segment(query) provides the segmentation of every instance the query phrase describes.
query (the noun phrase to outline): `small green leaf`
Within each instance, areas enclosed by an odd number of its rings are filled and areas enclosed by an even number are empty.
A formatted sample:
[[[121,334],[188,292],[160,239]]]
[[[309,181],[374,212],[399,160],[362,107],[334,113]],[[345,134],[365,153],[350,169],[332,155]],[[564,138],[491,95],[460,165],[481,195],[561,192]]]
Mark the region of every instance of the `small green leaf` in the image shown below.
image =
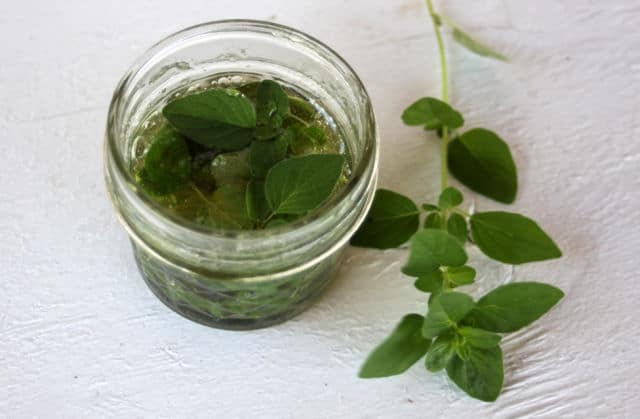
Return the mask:
[[[325,144],[328,139],[324,130],[320,125],[313,124],[308,126],[297,126],[292,128],[294,133],[291,150],[294,154],[299,155],[307,153],[317,147]]]
[[[294,96],[289,96],[289,100],[290,108],[291,113],[308,122],[310,122],[314,116],[317,112],[316,108],[312,104],[300,97]]]
[[[163,114],[168,121],[182,134],[196,142],[205,146],[229,151],[242,149],[252,141],[253,128],[256,124],[256,115],[252,104],[246,97],[237,91],[229,89],[212,89],[173,100],[164,107]]]
[[[283,133],[273,140],[265,141],[253,141],[249,150],[249,166],[253,177],[258,178],[264,178],[272,167],[286,157],[288,148],[293,135],[291,131],[288,130]]]
[[[422,331],[424,338],[433,338],[448,332],[474,308],[475,304],[472,298],[468,295],[456,292],[448,292],[442,294],[435,298],[431,304],[423,325]]]
[[[456,239],[445,231],[432,229],[425,229],[416,233],[411,240],[410,245],[410,253],[408,262],[402,269],[403,273],[410,276],[418,277],[430,274],[441,266],[461,266],[465,264],[467,260],[467,254],[463,248]]]
[[[290,221],[288,221],[282,218],[274,218],[268,222],[265,227],[266,228],[270,228],[285,225],[290,223]]]
[[[381,249],[395,248],[405,243],[419,229],[419,210],[414,202],[407,197],[389,190],[381,189],[376,191],[372,206],[365,221],[350,241],[355,246],[376,248]]]
[[[429,212],[435,211],[439,211],[441,209],[437,206],[432,204],[423,204],[422,207],[423,210]]]
[[[465,362],[469,360],[470,356],[470,346],[465,344],[457,344],[455,347],[455,351],[458,357]]]
[[[504,203],[512,203],[516,197],[518,185],[516,167],[508,146],[503,140],[494,133],[486,129],[478,128],[469,131],[450,142],[448,148],[449,152],[448,163],[449,169],[456,178],[471,189],[488,197]]]
[[[250,219],[255,222],[264,220],[269,214],[269,206],[266,200],[264,188],[264,180],[254,179],[248,183],[245,197],[246,199],[247,213]]]
[[[460,112],[454,109],[447,103],[432,97],[426,97],[420,99],[407,108],[402,115],[403,122],[407,125],[413,126],[418,125],[425,125],[427,129],[438,129],[442,124],[452,129],[460,128],[464,123],[464,120]]]
[[[206,224],[216,228],[233,229],[246,229],[251,228],[253,224],[247,213],[246,200],[246,185],[242,184],[227,184],[218,188],[207,201],[209,214],[209,218]]]
[[[170,128],[164,128],[159,133],[147,151],[144,158],[144,170],[140,175],[140,179],[142,186],[151,192],[161,196],[172,192],[178,187],[188,182],[191,174],[191,156],[186,142],[184,138],[174,130]]]
[[[562,291],[557,288],[547,284],[530,282],[508,284],[497,288],[480,299],[474,309],[465,320],[465,323],[491,332],[504,333],[514,332],[532,323],[550,310],[564,295]]]
[[[467,241],[468,231],[467,221],[465,219],[462,215],[455,213],[450,215],[449,219],[447,221],[447,231],[453,236],[460,241],[461,244],[463,244]]]
[[[228,152],[217,155],[210,164],[210,173],[215,179],[218,185],[233,183],[243,183],[250,178],[250,171],[248,161],[248,150],[246,149],[235,152]]]
[[[422,325],[424,320],[423,316],[416,314],[410,314],[405,316],[390,336],[371,353],[361,369],[359,375],[360,378],[375,378],[391,376],[400,374],[406,371],[426,353],[430,345],[430,341],[423,338],[421,332]]]
[[[474,347],[483,349],[492,348],[498,345],[501,340],[501,336],[497,335],[497,334],[480,329],[468,327],[460,327],[457,331],[465,340],[468,344]]]
[[[452,357],[446,368],[449,376],[456,385],[472,397],[488,402],[495,401],[501,392],[504,378],[502,352],[499,346],[487,349],[469,347],[468,360],[463,360],[457,355]]]
[[[519,264],[562,257],[562,253],[550,237],[532,220],[519,214],[504,212],[485,212],[474,214],[470,220],[472,236],[475,243],[487,256],[504,263],[513,264]]]
[[[440,213],[434,212],[433,213],[429,213],[425,218],[424,227],[426,229],[441,229],[442,227],[442,216]]]
[[[440,293],[443,283],[443,274],[441,270],[437,269],[431,273],[421,277],[417,279],[414,283],[414,285],[418,290],[429,293],[436,294]]]
[[[460,191],[453,187],[447,187],[441,194],[439,198],[439,207],[443,209],[447,209],[455,207],[459,205],[463,202],[463,197]]]
[[[329,199],[341,177],[345,162],[344,156],[336,154],[315,154],[283,160],[273,166],[267,175],[265,185],[265,194],[270,207],[275,214],[303,214],[319,207]]]
[[[507,57],[500,53],[474,39],[469,35],[457,27],[453,27],[453,37],[455,41],[464,47],[468,50],[477,54],[481,56],[493,58],[503,61],[507,61]]]
[[[444,369],[454,355],[455,353],[455,338],[451,335],[443,335],[437,337],[428,350],[425,361],[426,369],[431,372],[438,372]]]
[[[321,126],[317,125],[311,125],[301,129],[299,132],[299,136],[306,139],[311,143],[316,146],[325,144],[327,140],[325,131]]]
[[[264,80],[259,84],[257,89],[256,110],[256,120],[257,126],[255,134],[256,138],[260,140],[265,140],[273,138],[279,134],[285,117],[289,112],[289,97],[279,84],[271,80]]]
[[[452,288],[472,284],[474,281],[476,274],[476,270],[469,266],[462,266],[458,267],[449,267],[445,273],[447,280]]]

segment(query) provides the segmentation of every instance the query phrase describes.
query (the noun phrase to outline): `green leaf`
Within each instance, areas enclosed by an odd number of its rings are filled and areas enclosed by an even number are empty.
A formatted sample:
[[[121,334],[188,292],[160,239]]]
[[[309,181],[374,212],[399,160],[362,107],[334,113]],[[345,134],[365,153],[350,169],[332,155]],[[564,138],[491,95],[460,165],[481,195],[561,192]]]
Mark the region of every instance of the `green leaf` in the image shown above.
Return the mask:
[[[437,206],[432,204],[423,204],[422,207],[423,210],[429,212],[435,211],[439,211],[441,209]]]
[[[376,193],[370,210],[365,221],[350,241],[355,246],[376,248],[381,249],[395,248],[405,243],[419,229],[419,210],[414,202],[405,196],[389,190],[379,189]]]
[[[212,89],[173,100],[164,107],[163,114],[168,121],[181,133],[196,142],[205,146],[229,151],[242,149],[251,142],[254,128],[256,124],[256,115],[252,104],[245,96],[234,90],[228,89]]]
[[[255,222],[265,220],[268,216],[270,211],[268,203],[265,196],[264,185],[264,180],[254,179],[248,183],[245,198],[246,200],[247,212],[249,219]]]
[[[274,218],[268,222],[265,226],[265,228],[270,228],[285,225],[290,223],[290,221],[288,221],[282,218]]]
[[[218,185],[233,183],[242,183],[250,178],[250,171],[248,161],[248,149],[235,152],[228,152],[217,155],[210,164],[210,172]]]
[[[209,213],[208,225],[218,228],[231,229],[245,229],[252,228],[253,224],[247,213],[246,200],[246,185],[242,184],[227,184],[218,188],[207,201]]]
[[[279,84],[271,80],[264,80],[259,84],[257,89],[256,110],[256,119],[257,127],[255,133],[256,138],[260,140],[265,140],[273,138],[279,134],[285,117],[289,112],[289,97]]]
[[[293,127],[294,133],[292,144],[292,153],[299,155],[307,153],[317,147],[325,144],[327,140],[326,134],[324,130],[320,125],[314,124],[307,126],[299,126]]]
[[[472,298],[466,294],[455,292],[448,292],[442,294],[435,298],[430,306],[422,328],[422,333],[425,338],[433,338],[448,332],[474,308],[475,304]]]
[[[283,133],[273,140],[265,141],[256,141],[252,142],[249,151],[249,166],[253,177],[258,178],[264,178],[272,167],[286,157],[288,148],[293,135],[291,131],[288,130]]]
[[[410,314],[405,316],[390,336],[371,353],[361,369],[359,375],[360,378],[374,378],[391,376],[403,373],[422,357],[427,351],[431,342],[423,338],[421,332],[422,324],[424,320],[423,316],[416,314]]]
[[[436,129],[442,125],[455,129],[460,127],[464,124],[464,120],[460,112],[454,109],[447,103],[432,97],[424,97],[415,102],[405,110],[402,116],[403,122],[407,125],[413,126],[418,125],[425,125],[427,129]]]
[[[467,260],[467,254],[456,238],[442,230],[426,229],[416,233],[411,240],[410,245],[410,252],[409,259],[406,265],[402,268],[402,272],[410,276],[418,277],[430,274],[441,266],[460,266],[465,264]]]
[[[457,27],[453,27],[453,37],[455,41],[464,47],[468,50],[477,54],[481,56],[493,58],[503,61],[507,61],[507,57],[500,53],[474,39],[468,34],[463,31]]]
[[[495,401],[501,392],[504,378],[502,352],[499,346],[487,349],[469,347],[468,360],[463,360],[457,355],[452,357],[446,368],[449,376],[455,384],[472,397],[488,402]]]
[[[164,195],[172,192],[177,188],[188,182],[191,174],[191,156],[186,142],[184,138],[174,130],[169,128],[164,128],[159,133],[147,151],[144,158],[144,169],[140,176],[140,181],[143,187],[153,193],[160,195]]]
[[[425,218],[424,227],[426,229],[441,229],[442,227],[442,216],[440,213],[434,212],[433,213],[429,213]]]
[[[316,108],[310,103],[304,99],[300,97],[294,96],[289,96],[289,100],[290,108],[291,113],[308,122],[311,121],[314,116],[317,112]]]
[[[468,231],[467,221],[465,219],[462,215],[455,213],[450,215],[449,219],[447,221],[447,231],[453,236],[460,241],[461,244],[463,244],[467,241]]]
[[[475,269],[469,266],[462,266],[458,267],[449,267],[445,274],[448,281],[451,287],[453,288],[461,286],[468,285],[473,283],[476,275]]]
[[[455,354],[455,338],[451,335],[443,335],[437,337],[428,350],[425,361],[425,365],[427,370],[434,373],[443,370]]]
[[[512,203],[515,199],[517,192],[518,184],[515,164],[508,146],[503,140],[494,133],[486,129],[478,128],[469,131],[450,142],[449,147],[448,165],[452,174],[461,182],[471,189],[488,197],[504,203]]]
[[[465,340],[468,344],[474,347],[483,349],[492,348],[498,345],[501,340],[501,336],[491,332],[480,329],[468,327],[460,327],[457,331]]]
[[[443,209],[447,209],[455,207],[459,205],[463,202],[463,197],[460,191],[453,187],[448,187],[440,194],[439,201],[439,207]]]
[[[562,257],[562,253],[550,237],[532,220],[519,214],[504,212],[485,212],[474,214],[470,220],[472,236],[475,243],[487,256],[504,263],[513,264],[519,264]]]
[[[565,294],[559,289],[547,284],[531,282],[522,282],[504,285],[492,291],[480,299],[474,309],[465,320],[465,323],[491,332],[504,333],[514,332],[532,323],[550,310]]]
[[[441,270],[437,269],[431,273],[426,275],[419,278],[414,282],[414,286],[419,290],[425,292],[435,294],[439,294],[441,291],[443,283],[443,274]]]
[[[345,163],[344,156],[336,154],[315,154],[300,157],[296,157],[284,160],[273,166],[266,177],[265,188],[266,197],[272,211],[276,214],[303,214],[319,207],[328,200],[335,188],[342,174]]]

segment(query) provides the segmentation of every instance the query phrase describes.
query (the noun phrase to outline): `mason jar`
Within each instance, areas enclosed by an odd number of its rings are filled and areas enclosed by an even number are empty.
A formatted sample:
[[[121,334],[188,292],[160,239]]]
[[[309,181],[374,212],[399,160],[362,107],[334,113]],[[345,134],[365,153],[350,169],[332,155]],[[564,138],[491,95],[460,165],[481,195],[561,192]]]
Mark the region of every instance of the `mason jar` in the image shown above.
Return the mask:
[[[294,29],[271,23],[245,20],[231,20],[207,23],[183,30],[162,40],[139,58],[124,76],[115,91],[109,110],[105,146],[105,173],[108,191],[117,213],[131,240],[135,259],[143,278],[156,296],[171,309],[192,320],[213,327],[228,329],[253,329],[280,323],[303,311],[319,296],[334,276],[348,241],[363,221],[373,199],[377,178],[378,135],[373,111],[367,92],[356,74],[340,56],[319,41]],[[218,74],[236,73],[274,79],[293,87],[328,113],[345,144],[351,171],[349,180],[322,209],[292,223],[262,230],[225,230],[200,226],[169,214],[136,184],[132,170],[135,132],[154,110],[160,109],[174,94]]]

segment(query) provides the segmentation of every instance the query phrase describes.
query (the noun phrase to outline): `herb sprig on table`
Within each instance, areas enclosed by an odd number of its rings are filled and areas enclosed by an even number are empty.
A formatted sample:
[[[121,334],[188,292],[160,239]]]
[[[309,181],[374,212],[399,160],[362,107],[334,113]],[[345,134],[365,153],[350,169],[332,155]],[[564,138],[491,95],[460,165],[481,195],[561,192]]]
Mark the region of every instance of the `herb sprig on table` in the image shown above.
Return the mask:
[[[183,190],[192,190],[197,198],[226,226],[242,228],[260,228],[288,222],[320,207],[330,198],[342,175],[346,158],[339,154],[314,153],[305,154],[310,147],[323,145],[327,140],[325,131],[314,119],[316,109],[301,98],[289,96],[277,82],[270,80],[242,86],[244,93],[236,89],[210,89],[173,100],[164,107],[162,113],[168,124],[161,129],[145,153],[143,169],[138,173],[139,184],[154,196],[165,196]],[[246,181],[239,185],[231,182],[225,186],[219,184],[223,176],[234,177],[234,170],[230,168],[216,177],[211,172],[211,166],[215,159],[224,157],[238,166],[246,163],[248,170],[235,177],[247,177]],[[245,160],[237,154],[246,153]]]
[[[445,17],[435,12],[431,0],[426,1],[433,22],[439,50],[442,70],[442,99],[427,97],[419,99],[405,110],[402,117],[405,124],[436,132],[442,147],[442,190],[437,203],[425,203],[420,207],[409,198],[389,190],[378,190],[366,221],[350,242],[354,245],[382,249],[395,248],[409,241],[409,257],[401,272],[415,279],[414,285],[420,291],[430,294],[425,315],[407,314],[387,339],[374,350],[361,368],[360,378],[386,377],[400,374],[424,357],[426,370],[433,372],[445,370],[452,381],[470,396],[485,401],[495,401],[501,392],[504,378],[501,344],[502,334],[514,332],[529,325],[550,310],[563,296],[562,291],[550,285],[534,282],[519,282],[500,286],[476,301],[458,288],[474,283],[476,270],[467,264],[466,242],[474,244],[488,257],[507,264],[521,264],[561,257],[561,251],[549,236],[531,219],[523,215],[500,211],[468,213],[460,207],[463,202],[463,193],[448,184],[448,172],[470,189],[502,203],[509,204],[515,200],[518,182],[516,168],[508,145],[494,132],[480,127],[461,132],[464,122],[463,115],[449,104],[448,71],[441,28],[444,24],[452,29],[454,40],[473,52],[483,56],[506,60],[503,55],[476,41]],[[426,213],[422,229],[419,217]]]

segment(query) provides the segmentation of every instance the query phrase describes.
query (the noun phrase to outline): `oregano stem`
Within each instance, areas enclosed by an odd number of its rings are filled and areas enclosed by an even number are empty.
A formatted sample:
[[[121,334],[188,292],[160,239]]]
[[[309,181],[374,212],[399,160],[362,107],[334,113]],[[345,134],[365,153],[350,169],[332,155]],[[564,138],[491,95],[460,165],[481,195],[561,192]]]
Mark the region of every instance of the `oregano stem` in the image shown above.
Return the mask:
[[[433,24],[438,46],[441,66],[442,78],[442,100],[447,103],[449,103],[449,81],[447,61],[443,38],[440,29],[440,16],[436,13],[431,0],[426,0],[427,5]],[[441,174],[441,190],[443,191],[447,188],[448,182],[448,152],[449,134],[448,127],[444,126],[442,129]]]

